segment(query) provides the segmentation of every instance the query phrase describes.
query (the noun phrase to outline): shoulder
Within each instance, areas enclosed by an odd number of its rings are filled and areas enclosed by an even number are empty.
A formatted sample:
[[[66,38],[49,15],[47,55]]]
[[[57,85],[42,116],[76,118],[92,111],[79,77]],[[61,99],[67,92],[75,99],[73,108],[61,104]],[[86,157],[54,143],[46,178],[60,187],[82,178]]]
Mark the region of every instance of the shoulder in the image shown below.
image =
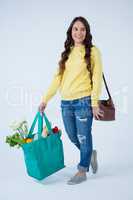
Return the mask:
[[[101,55],[101,51],[100,51],[99,47],[98,47],[94,45],[91,47],[91,54],[92,56],[96,56]]]

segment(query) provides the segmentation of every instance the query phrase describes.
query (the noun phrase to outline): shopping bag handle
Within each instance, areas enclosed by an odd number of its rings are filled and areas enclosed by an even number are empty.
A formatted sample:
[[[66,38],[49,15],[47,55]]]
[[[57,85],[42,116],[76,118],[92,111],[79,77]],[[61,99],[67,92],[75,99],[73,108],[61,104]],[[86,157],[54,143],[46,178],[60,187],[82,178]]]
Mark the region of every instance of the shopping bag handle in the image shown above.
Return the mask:
[[[31,136],[33,132],[38,119],[38,112],[35,116],[35,117],[32,123],[31,127],[29,131],[28,136],[29,138]],[[38,126],[38,128],[39,128],[39,127]]]
[[[29,132],[28,137],[30,137],[33,133],[35,126],[38,120],[38,138],[40,138],[42,134],[43,128],[43,119],[44,117],[45,124],[49,133],[53,132],[52,131],[51,125],[45,113],[42,113],[42,114],[39,112],[38,111],[34,119],[30,129]]]
[[[42,116],[43,116],[42,120],[44,117],[44,119],[48,132],[51,132],[52,130],[51,124],[48,119],[45,113],[43,111]],[[43,123],[43,120],[42,121]]]

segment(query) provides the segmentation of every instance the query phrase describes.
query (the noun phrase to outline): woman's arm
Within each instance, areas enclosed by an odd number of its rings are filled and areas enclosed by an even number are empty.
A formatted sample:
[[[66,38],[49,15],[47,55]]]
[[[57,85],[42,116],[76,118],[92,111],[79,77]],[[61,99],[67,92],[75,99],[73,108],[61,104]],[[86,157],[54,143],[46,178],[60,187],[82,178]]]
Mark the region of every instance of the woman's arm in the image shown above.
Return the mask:
[[[91,95],[92,107],[98,107],[98,103],[100,96],[102,88],[102,65],[101,54],[98,48],[94,46],[92,49],[91,59],[92,63],[92,81],[93,85]]]
[[[48,88],[48,89],[45,95],[43,95],[42,99],[42,103],[43,101],[46,105],[50,99],[55,95],[60,85],[61,79],[61,75],[59,73],[59,68],[58,66],[56,73],[55,72],[54,77],[49,87]]]

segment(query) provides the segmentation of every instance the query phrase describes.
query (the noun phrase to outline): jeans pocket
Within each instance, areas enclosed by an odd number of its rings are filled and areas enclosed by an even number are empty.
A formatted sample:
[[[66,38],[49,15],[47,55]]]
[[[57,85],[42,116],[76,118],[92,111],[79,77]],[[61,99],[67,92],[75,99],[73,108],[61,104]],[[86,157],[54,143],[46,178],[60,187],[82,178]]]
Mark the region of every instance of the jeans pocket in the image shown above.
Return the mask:
[[[91,108],[86,107],[82,107],[79,111],[79,109],[75,111],[77,112],[75,112],[76,116],[77,116],[81,118],[89,117],[93,117],[92,108],[90,107]]]

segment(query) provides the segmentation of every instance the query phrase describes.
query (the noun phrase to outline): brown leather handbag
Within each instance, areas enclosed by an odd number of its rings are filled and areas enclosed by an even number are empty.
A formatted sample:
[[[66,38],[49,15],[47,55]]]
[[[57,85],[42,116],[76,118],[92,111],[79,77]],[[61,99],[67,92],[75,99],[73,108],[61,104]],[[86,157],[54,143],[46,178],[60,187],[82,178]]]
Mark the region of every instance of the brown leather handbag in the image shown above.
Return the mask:
[[[111,96],[109,91],[105,78],[103,73],[103,78],[105,86],[106,89],[108,94],[109,98],[105,100],[99,100],[99,107],[102,112],[103,112],[103,116],[99,116],[99,119],[95,118],[95,120],[106,121],[111,121],[115,120],[115,107]]]

